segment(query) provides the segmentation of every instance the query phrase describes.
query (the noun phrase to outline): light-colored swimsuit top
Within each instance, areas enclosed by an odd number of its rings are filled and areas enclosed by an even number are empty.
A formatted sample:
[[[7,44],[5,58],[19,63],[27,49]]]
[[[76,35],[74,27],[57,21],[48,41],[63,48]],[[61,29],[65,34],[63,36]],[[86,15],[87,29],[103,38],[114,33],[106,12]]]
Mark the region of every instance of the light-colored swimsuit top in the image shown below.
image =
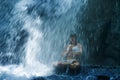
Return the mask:
[[[74,52],[80,52],[80,50],[78,46],[77,45],[73,47],[72,50]]]
[[[72,50],[74,54],[73,55],[71,56],[67,56],[67,60],[70,61],[75,61],[76,59],[74,53],[75,55],[77,52],[81,52],[82,54],[82,46],[78,43],[77,45],[72,47]],[[72,46],[70,45],[69,45],[66,50],[69,51],[69,46]]]
[[[72,51],[75,52],[81,52],[79,43],[78,45],[72,47]],[[69,46],[67,49],[68,52],[69,48]]]

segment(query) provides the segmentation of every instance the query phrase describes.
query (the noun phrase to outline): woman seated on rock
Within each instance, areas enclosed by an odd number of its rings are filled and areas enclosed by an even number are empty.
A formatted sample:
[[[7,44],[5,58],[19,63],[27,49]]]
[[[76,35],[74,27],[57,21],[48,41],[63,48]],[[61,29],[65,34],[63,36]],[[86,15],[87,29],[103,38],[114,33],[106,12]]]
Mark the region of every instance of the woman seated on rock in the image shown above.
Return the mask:
[[[75,34],[71,34],[70,37],[70,42],[68,46],[66,48],[63,54],[63,56],[65,60],[65,61],[69,63],[70,62],[71,63],[76,62],[80,62],[80,58],[82,53],[82,48],[81,44],[77,42],[77,36]]]
[[[77,42],[77,38],[76,34],[71,34],[70,37],[70,43],[69,44],[64,51],[62,55],[63,59],[63,61],[57,63],[56,66],[63,65],[77,66],[78,64],[80,67],[80,59],[82,52],[82,48],[81,44]]]

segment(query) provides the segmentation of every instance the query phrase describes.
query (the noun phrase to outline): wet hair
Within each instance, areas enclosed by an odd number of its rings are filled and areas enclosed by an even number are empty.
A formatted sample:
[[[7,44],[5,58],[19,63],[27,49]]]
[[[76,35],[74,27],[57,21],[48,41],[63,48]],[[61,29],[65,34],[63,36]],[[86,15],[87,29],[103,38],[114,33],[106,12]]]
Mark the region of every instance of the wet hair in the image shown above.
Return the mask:
[[[71,33],[70,38],[76,38],[75,46],[76,44],[77,46],[77,38],[76,34],[72,34]],[[71,40],[69,43],[70,44],[72,44]]]
[[[72,34],[71,33],[70,38],[74,37],[77,38],[76,34]]]

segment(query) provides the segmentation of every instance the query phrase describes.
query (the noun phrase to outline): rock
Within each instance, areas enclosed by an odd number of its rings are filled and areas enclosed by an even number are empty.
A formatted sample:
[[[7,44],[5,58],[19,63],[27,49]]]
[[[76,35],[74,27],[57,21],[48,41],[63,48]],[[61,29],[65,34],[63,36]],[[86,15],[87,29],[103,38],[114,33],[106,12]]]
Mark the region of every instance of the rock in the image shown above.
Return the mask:
[[[65,74],[63,73],[71,75],[76,75],[80,73],[80,64],[78,63],[66,64],[68,63],[59,63],[59,64],[55,66],[55,73],[60,74]]]
[[[97,80],[110,80],[110,77],[108,76],[103,75],[99,75],[98,77],[97,75]]]
[[[110,80],[110,77],[109,76],[101,75],[96,76],[90,75],[91,76],[87,76],[86,79],[87,80]]]
[[[88,76],[87,75],[86,80],[97,80],[97,78],[98,77],[94,76],[90,75],[92,76]]]
[[[116,65],[120,65],[120,44],[119,46],[120,42],[120,1],[118,0],[98,0],[92,1],[94,0],[88,0],[87,5],[82,7],[82,11],[81,13],[81,7],[79,13],[78,11],[77,20],[78,22],[77,27],[76,29],[80,40],[82,41],[84,49],[83,54],[85,53],[84,57],[86,62],[90,64],[98,64],[108,65],[112,62],[110,60],[107,64],[103,61],[107,61],[108,58],[112,60],[113,63],[112,64]],[[86,54],[87,52],[87,56]],[[82,60],[83,62],[83,59]]]
[[[36,77],[38,78],[34,78],[31,80],[47,80],[45,78],[41,77]]]

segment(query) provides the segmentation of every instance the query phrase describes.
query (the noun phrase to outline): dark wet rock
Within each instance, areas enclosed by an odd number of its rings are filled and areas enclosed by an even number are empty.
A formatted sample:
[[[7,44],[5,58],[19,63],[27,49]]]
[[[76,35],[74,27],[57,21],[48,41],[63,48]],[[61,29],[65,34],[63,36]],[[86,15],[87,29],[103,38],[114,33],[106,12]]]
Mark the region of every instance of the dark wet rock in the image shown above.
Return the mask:
[[[57,80],[60,78],[60,75],[50,75],[52,76],[47,76],[46,79]]]
[[[120,42],[120,1],[118,0],[98,0],[92,1],[94,0],[88,0],[87,5],[82,8],[81,7],[80,11],[77,16],[78,25],[77,26],[77,30],[79,38],[82,39],[81,41],[83,45],[83,52],[88,54],[82,56],[84,60],[90,64],[94,64],[111,65],[120,65],[120,44],[119,46]],[[83,11],[84,12],[81,12],[81,8]]]
[[[31,79],[32,80],[47,80],[43,77],[39,77]]]
[[[119,68],[117,69],[118,68],[114,69],[106,70],[105,68],[102,70],[98,68],[98,69],[93,70],[95,69],[90,70],[92,69],[88,70],[87,69],[87,73],[81,72],[80,73],[80,74],[74,76],[65,74],[55,74],[48,76],[40,77],[36,77],[31,80],[120,80],[120,75]]]
[[[83,78],[83,74],[80,74],[76,76],[75,75],[74,80],[82,80]],[[80,75],[82,76],[79,76]]]
[[[115,77],[111,78],[111,80],[120,80],[120,74]]]
[[[72,75],[76,75],[80,73],[80,69],[81,69],[80,65],[70,64],[59,64],[53,68],[55,68],[55,70],[54,70],[56,74],[65,74]]]
[[[88,76],[87,75],[86,80],[97,80],[97,77],[95,76]]]
[[[110,80],[110,77],[109,76],[99,75],[98,77],[97,75],[97,80]]]
[[[57,80],[71,80],[70,76],[64,75],[54,75],[46,77],[46,79]]]

